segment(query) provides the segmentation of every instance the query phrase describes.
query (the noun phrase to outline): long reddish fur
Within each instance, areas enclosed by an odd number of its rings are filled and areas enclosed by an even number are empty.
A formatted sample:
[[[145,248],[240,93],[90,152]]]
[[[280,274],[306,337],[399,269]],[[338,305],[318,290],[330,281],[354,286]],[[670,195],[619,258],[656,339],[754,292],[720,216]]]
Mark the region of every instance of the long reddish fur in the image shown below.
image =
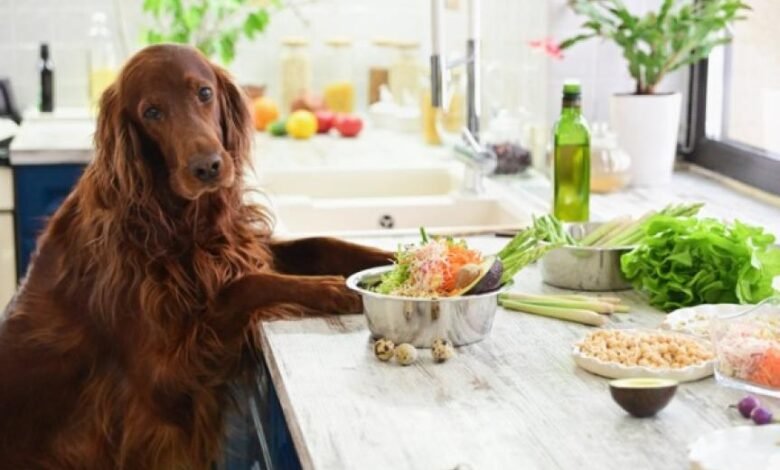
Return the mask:
[[[299,244],[271,242],[271,217],[264,208],[244,203],[243,174],[250,158],[251,121],[241,93],[221,69],[217,69],[225,130],[224,145],[236,162],[235,185],[190,202],[172,198],[152,169],[139,156],[139,135],[128,128],[115,85],[104,94],[95,140],[95,157],[68,198],[48,222],[27,275],[0,324],[0,468],[207,469],[218,456],[224,430],[223,415],[229,403],[228,384],[242,372],[242,350],[251,343],[252,319],[295,318],[345,305],[339,278],[294,275],[341,275],[385,261],[388,254],[328,239],[313,239]],[[266,295],[254,302],[244,300]]]

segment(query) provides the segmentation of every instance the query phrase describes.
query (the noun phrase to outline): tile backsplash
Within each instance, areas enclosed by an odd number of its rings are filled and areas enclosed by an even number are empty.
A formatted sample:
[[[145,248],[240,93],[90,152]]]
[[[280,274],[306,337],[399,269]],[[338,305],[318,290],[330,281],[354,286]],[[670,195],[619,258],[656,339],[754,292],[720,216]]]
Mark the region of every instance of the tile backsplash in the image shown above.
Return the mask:
[[[583,81],[585,114],[592,120],[606,120],[608,116],[608,95],[630,90],[632,85],[619,50],[610,44],[593,41],[567,51],[563,61],[548,59],[528,47],[528,40],[548,37],[560,39],[573,33],[581,21],[566,9],[566,0],[482,0],[484,88],[483,105],[486,117],[499,105],[506,105],[514,111],[523,108],[531,120],[549,123],[558,115],[560,84],[569,76],[578,77]],[[142,0],[0,0],[0,76],[10,76],[19,105],[23,108],[35,105],[38,91],[37,61],[39,42],[49,41],[55,65],[55,97],[57,106],[84,106],[87,101],[87,63],[88,31],[92,14],[97,11],[106,12],[121,58],[142,46],[138,38],[145,20],[141,12]],[[265,83],[272,94],[277,94],[279,77],[279,43],[283,37],[293,35],[305,36],[310,40],[314,72],[325,66],[322,61],[325,39],[334,36],[350,36],[353,40],[353,62],[359,105],[365,105],[366,68],[377,58],[377,49],[370,43],[373,38],[384,37],[420,41],[419,60],[426,65],[429,52],[429,0],[287,0],[296,7],[273,14],[267,31],[253,42],[240,42],[236,59],[230,68],[241,83]],[[464,12],[467,0],[448,1],[459,6],[459,11],[447,11],[446,25],[449,51],[462,52],[466,28]],[[674,76],[667,81],[667,88],[682,88],[682,77]],[[650,7],[661,0],[635,0],[640,8]]]

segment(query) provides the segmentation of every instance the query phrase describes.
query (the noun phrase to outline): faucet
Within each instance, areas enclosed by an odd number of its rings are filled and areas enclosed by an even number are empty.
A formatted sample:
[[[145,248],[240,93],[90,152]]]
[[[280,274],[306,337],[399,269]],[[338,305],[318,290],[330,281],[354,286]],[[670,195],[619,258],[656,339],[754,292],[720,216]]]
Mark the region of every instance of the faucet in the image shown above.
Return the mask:
[[[467,78],[466,95],[466,124],[461,130],[461,143],[455,145],[455,156],[466,165],[463,189],[465,193],[479,194],[484,192],[484,177],[495,170],[497,163],[497,158],[494,152],[479,142],[480,79],[480,33],[479,0],[468,0],[468,35],[466,43],[466,57],[446,63],[442,55],[444,46],[443,9],[443,0],[431,0],[432,36],[432,53],[430,58],[431,72],[431,93],[432,107],[446,111],[448,104],[444,98],[445,94],[443,76],[446,71],[458,66],[465,65]]]

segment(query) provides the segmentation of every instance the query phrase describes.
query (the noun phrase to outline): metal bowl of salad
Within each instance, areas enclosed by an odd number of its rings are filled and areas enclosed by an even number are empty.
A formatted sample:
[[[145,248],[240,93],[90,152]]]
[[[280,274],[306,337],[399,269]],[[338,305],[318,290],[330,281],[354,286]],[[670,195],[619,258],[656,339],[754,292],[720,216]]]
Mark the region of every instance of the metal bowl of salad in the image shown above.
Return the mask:
[[[469,248],[466,241],[442,237],[428,237],[423,229],[421,243],[401,246],[395,255],[395,264],[361,271],[348,278],[347,286],[362,295],[369,330],[374,338],[385,338],[397,343],[410,343],[417,347],[430,348],[435,339],[447,339],[457,346],[469,344],[484,339],[491,330],[498,304],[499,294],[521,268],[543,256],[546,249],[540,248],[530,232],[520,233],[496,255],[486,255],[477,250]]]
[[[449,339],[456,347],[480,341],[490,333],[498,304],[499,289],[480,294],[443,297],[414,298],[398,295],[382,294],[371,289],[381,278],[392,272],[395,266],[383,266],[362,271],[351,276],[347,281],[347,286],[361,294],[368,326],[373,339],[386,338],[397,344],[408,343],[420,348],[430,348],[435,339]]]

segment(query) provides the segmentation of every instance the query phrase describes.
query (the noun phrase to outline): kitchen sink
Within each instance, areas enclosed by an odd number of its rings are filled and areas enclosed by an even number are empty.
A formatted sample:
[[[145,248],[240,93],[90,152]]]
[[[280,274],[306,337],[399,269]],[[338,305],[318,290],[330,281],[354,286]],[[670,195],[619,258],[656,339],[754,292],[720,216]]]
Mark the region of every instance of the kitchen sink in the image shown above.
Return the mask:
[[[309,169],[277,170],[262,174],[258,183],[271,197],[297,195],[319,198],[369,198],[401,196],[426,196],[445,195],[455,192],[460,188],[462,179],[462,169],[455,167],[442,165],[438,166],[383,169],[377,168],[352,169],[348,168],[320,168],[316,170]]]
[[[303,197],[277,199],[275,207],[278,223],[278,233],[298,236],[315,234],[322,235],[355,236],[372,235],[393,235],[417,231],[422,225],[434,233],[474,233],[516,229],[530,224],[530,215],[520,209],[497,198],[458,196],[423,196],[415,197],[344,199],[315,199]]]

